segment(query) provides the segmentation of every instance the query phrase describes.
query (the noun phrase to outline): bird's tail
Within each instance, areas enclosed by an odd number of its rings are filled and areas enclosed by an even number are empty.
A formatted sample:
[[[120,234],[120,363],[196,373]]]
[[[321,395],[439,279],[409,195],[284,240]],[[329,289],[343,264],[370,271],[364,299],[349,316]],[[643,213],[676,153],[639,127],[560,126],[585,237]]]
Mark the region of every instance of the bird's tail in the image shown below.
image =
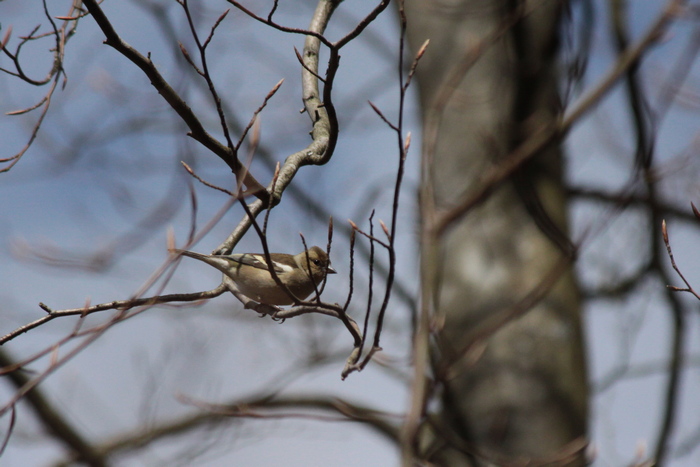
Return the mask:
[[[208,260],[210,256],[186,250],[178,249],[169,249],[168,251],[172,253],[197,259],[202,261],[209,262],[206,260]]]
[[[176,254],[193,258],[208,264],[219,270],[225,274],[229,274],[231,265],[231,261],[224,256],[218,256],[202,254],[186,250],[176,249],[169,249],[170,252]]]

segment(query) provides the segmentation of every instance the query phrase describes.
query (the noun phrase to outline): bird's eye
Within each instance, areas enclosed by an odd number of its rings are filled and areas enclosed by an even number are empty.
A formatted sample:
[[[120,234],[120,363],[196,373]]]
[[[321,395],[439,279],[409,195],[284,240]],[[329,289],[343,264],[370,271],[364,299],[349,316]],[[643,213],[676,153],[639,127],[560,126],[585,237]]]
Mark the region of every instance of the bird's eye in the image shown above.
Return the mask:
[[[312,260],[313,264],[317,266],[320,266],[321,262],[319,261],[321,260],[316,259]]]

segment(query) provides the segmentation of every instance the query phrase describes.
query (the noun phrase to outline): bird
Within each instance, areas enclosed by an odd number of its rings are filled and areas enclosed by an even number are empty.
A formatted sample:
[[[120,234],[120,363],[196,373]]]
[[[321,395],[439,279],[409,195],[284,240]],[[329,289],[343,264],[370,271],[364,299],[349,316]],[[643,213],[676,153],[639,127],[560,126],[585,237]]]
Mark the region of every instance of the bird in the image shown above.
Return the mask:
[[[172,253],[193,258],[204,262],[214,267],[233,280],[240,292],[247,297],[260,303],[277,306],[291,305],[295,302],[286,291],[278,286],[269,271],[268,265],[264,254],[256,253],[244,253],[225,255],[208,255],[180,249],[170,249]],[[328,274],[333,274],[337,273],[331,266],[328,254],[318,246],[313,246],[307,250],[295,255],[280,253],[270,253],[275,273],[280,280],[298,300],[304,300],[319,287]]]

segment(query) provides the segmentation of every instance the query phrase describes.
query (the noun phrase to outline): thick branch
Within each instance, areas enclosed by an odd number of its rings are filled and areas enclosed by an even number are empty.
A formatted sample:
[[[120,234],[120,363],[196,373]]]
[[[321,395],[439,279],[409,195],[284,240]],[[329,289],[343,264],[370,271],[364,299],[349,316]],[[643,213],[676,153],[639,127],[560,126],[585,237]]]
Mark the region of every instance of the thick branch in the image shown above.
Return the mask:
[[[27,402],[41,422],[43,427],[49,431],[53,437],[63,443],[74,455],[74,459],[93,467],[103,467],[107,465],[104,457],[86,440],[78,432],[48,400],[40,389],[36,387],[26,393],[24,400]],[[6,376],[18,390],[22,389],[30,380],[26,373],[21,369],[7,373]],[[16,364],[6,351],[0,349],[0,367],[8,367]]]

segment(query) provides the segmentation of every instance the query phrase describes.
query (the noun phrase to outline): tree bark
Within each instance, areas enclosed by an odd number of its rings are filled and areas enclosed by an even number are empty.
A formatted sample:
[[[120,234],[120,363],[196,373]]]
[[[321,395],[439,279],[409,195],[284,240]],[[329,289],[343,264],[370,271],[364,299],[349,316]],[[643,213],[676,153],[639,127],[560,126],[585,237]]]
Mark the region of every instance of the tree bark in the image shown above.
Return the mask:
[[[442,404],[433,421],[422,426],[420,442],[422,457],[439,465],[500,465],[526,460],[556,464],[583,465],[583,446],[586,434],[588,393],[578,290],[572,269],[575,250],[568,239],[566,203],[562,178],[562,151],[557,141],[540,152],[481,203],[440,234],[431,236],[432,248],[423,247],[423,269],[434,266],[437,276],[432,279],[432,299],[433,372]],[[422,199],[424,230],[435,227],[424,219],[452,210],[468,194],[479,186],[485,174],[498,168],[508,155],[532,134],[554,124],[561,111],[556,70],[557,37],[562,1],[529,2],[485,0],[441,1],[407,0],[408,39],[416,49],[428,38],[431,42],[417,70],[424,127]]]

